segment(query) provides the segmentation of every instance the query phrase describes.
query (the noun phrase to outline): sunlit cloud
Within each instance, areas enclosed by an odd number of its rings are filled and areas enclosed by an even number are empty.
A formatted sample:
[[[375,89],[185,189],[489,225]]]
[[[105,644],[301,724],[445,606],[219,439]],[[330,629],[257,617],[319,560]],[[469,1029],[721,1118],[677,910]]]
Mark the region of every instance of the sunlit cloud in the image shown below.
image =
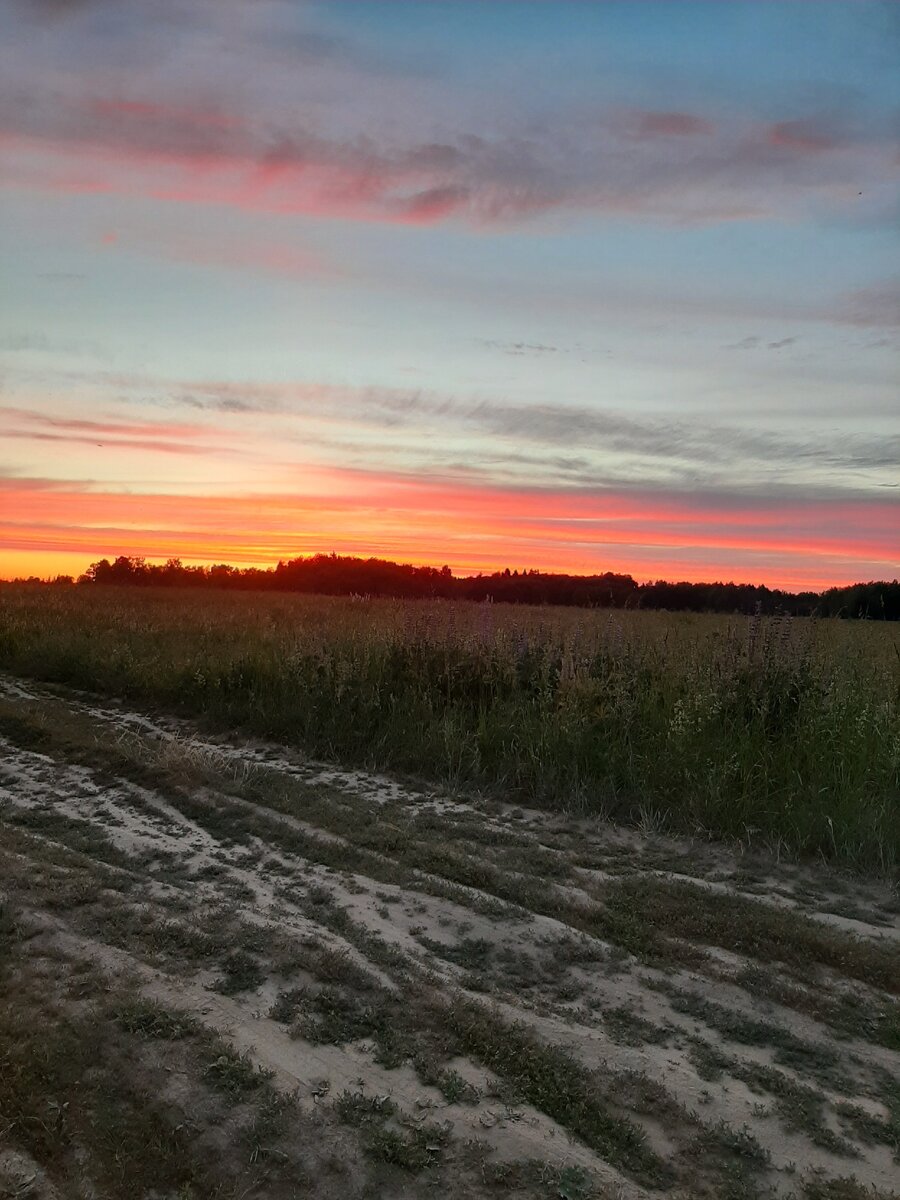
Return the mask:
[[[190,456],[217,453],[241,454],[239,446],[226,446],[210,427],[178,422],[90,420],[64,417],[10,407],[0,407],[0,435],[6,439],[18,439],[31,442],[57,443],[88,446],[112,451],[135,450]]]

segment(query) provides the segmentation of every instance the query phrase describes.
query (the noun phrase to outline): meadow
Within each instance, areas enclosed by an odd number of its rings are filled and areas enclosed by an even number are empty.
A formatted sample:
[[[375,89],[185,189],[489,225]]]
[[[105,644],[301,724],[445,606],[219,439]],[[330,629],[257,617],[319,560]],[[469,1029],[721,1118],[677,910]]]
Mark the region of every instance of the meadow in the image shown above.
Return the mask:
[[[63,586],[0,589],[0,1194],[42,1200],[99,1194],[112,1200],[294,1200],[431,1200],[893,1200],[900,1146],[900,904],[895,885],[897,679],[891,626],[854,622],[774,621],[472,604]]]
[[[8,586],[0,590],[0,668],[12,673],[108,695],[202,719],[208,729],[244,731],[302,749],[319,758],[399,774],[550,810],[603,817],[649,830],[727,839],[890,876],[900,859],[900,633],[891,623],[526,607],[449,601],[404,601],[129,588]]]

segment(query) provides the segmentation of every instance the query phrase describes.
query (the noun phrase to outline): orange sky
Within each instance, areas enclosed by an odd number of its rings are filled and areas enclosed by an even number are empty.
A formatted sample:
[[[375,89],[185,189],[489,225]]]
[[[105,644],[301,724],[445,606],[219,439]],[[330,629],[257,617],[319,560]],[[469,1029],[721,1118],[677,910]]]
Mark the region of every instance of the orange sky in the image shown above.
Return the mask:
[[[174,556],[187,562],[271,566],[279,559],[323,551],[378,556],[433,565],[448,563],[456,573],[527,567],[585,573],[602,569],[633,573],[637,578],[736,579],[792,588],[818,588],[888,574],[896,539],[891,506],[868,504],[751,505],[707,508],[688,497],[655,497],[611,491],[607,494],[442,482],[335,469],[311,473],[305,482],[317,489],[309,494],[178,495],[129,493],[10,481],[0,491],[0,574],[5,577],[81,573],[92,560],[124,554],[159,560]]]

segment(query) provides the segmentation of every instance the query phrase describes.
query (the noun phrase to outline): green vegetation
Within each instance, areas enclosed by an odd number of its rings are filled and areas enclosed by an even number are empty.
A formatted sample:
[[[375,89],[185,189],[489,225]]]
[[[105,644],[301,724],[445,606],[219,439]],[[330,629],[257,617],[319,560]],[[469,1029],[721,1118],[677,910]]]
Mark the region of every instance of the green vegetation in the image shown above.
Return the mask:
[[[226,956],[222,963],[222,976],[214,986],[216,990],[226,995],[234,995],[257,988],[264,982],[265,976],[255,958],[244,950],[236,950]]]
[[[610,1112],[611,1100],[602,1094],[606,1080],[586,1068],[562,1048],[541,1043],[523,1024],[507,1023],[495,1013],[477,1002],[456,998],[448,1005],[440,1004],[441,1017],[447,1029],[456,1036],[463,1051],[510,1083],[520,1097],[571,1131],[607,1161],[654,1186],[672,1182],[672,1174],[666,1163],[652,1150],[639,1126],[632,1119]],[[665,1092],[643,1077],[634,1083],[648,1094],[649,1108],[675,1108]],[[627,1089],[624,1078],[616,1077],[610,1091],[621,1100]]]
[[[446,601],[357,601],[353,599],[129,589],[4,588],[0,594],[0,668],[201,715],[214,726],[272,736],[324,757],[423,775],[445,784],[474,786],[536,805],[607,815],[623,821],[652,821],[659,828],[754,840],[886,873],[895,867],[900,849],[898,762],[900,755],[900,656],[891,624],[505,607]]]
[[[398,1113],[397,1107],[388,1097],[378,1096],[372,1097],[346,1091],[335,1102],[335,1111],[341,1121],[362,1131],[362,1144],[365,1152],[375,1159],[412,1172],[418,1172],[434,1164],[449,1140],[448,1128],[432,1122],[416,1125],[407,1131],[388,1124]]]
[[[14,1197],[100,1195],[113,1200],[146,1200],[159,1196],[209,1200],[254,1192],[265,1179],[270,1183],[266,1194],[284,1200],[295,1194],[298,1166],[283,1155],[264,1171],[253,1165],[252,1150],[259,1146],[260,1118],[284,1103],[264,1074],[188,1014],[165,1009],[100,976],[90,963],[29,955],[4,925],[0,909],[0,1015],[0,1133],[4,1150],[13,1147],[29,1156],[30,1169],[20,1184],[7,1191],[0,1177],[0,1194]],[[175,1073],[193,1082],[185,1111],[166,1097],[166,1080]],[[230,1146],[223,1152],[202,1136],[200,1125],[214,1127],[230,1121]],[[295,1131],[302,1118],[294,1111],[291,1118]],[[314,1135],[304,1129],[305,1145],[312,1144]],[[40,1185],[44,1176],[54,1187]],[[270,1120],[266,1132],[276,1133]]]
[[[764,903],[739,896],[716,894],[714,902],[704,903],[704,889],[696,885],[668,880],[631,879],[614,881],[603,897],[613,913],[630,915],[633,920],[669,937],[709,944],[763,961],[778,961],[802,973],[819,964],[887,991],[900,992],[900,957],[891,943],[867,942],[824,926],[796,912],[768,907]]]

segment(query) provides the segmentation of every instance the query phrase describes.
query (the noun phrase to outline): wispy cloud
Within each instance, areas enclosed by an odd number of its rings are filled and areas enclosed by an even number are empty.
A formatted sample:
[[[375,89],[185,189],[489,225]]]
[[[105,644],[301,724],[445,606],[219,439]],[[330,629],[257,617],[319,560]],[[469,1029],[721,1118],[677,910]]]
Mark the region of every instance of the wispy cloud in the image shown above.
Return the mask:
[[[770,126],[765,133],[768,144],[789,153],[818,153],[838,149],[843,140],[834,124],[820,118],[781,121]]]
[[[97,0],[13,0],[14,6],[18,8],[23,15],[27,15],[37,20],[55,20],[74,15],[97,5]]]
[[[791,336],[767,342],[757,335],[750,335],[737,342],[729,344],[725,348],[731,350],[755,350],[759,349],[780,350],[795,344],[800,340],[797,336]]]
[[[8,182],[61,190],[150,195],[173,201],[229,205],[243,209],[413,224],[433,224],[453,219],[484,226],[517,223],[554,212],[642,215],[662,220],[704,222],[789,214],[809,204],[852,204],[860,181],[886,182],[894,169],[890,140],[833,129],[824,119],[797,117],[761,126],[751,117],[714,122],[705,115],[676,111],[640,111],[573,120],[541,133],[513,127],[489,134],[464,128],[439,140],[416,139],[412,131],[390,139],[362,124],[341,136],[307,125],[302,116],[235,111],[225,103],[176,102],[149,94],[98,94],[30,89],[25,83],[3,94],[3,132]]]
[[[214,453],[242,454],[243,450],[235,445],[230,446],[208,426],[177,422],[91,420],[64,417],[6,406],[0,408],[0,426],[3,438],[35,442],[58,443],[89,446],[109,452],[131,450],[188,456],[195,456]]]
[[[567,403],[520,403],[492,397],[462,397],[419,388],[353,387],[322,382],[259,383],[193,379],[180,381],[96,371],[81,377],[138,403],[240,418],[267,417],[269,425],[252,427],[262,453],[295,445],[344,455],[353,451],[362,463],[376,458],[433,464],[465,449],[470,461],[485,473],[524,462],[517,456],[541,453],[550,477],[575,448],[586,463],[580,470],[580,482],[597,487],[641,477],[648,482],[689,483],[700,491],[719,487],[724,475],[749,492],[768,493],[788,473],[793,486],[817,486],[827,481],[833,489],[880,486],[900,461],[900,437],[885,430],[866,434],[837,423],[831,430],[814,425],[802,431],[655,414],[631,415],[618,410]],[[163,438],[175,444],[201,442],[248,452],[247,436],[235,427],[212,428],[208,423],[96,423],[97,441],[105,430],[121,436]],[[39,421],[59,436],[90,436],[95,428],[81,429],[82,422],[32,417],[22,437]],[[787,348],[792,339],[774,343],[774,352]]]
[[[505,354],[513,356],[540,356],[570,353],[574,351],[566,348],[550,344],[521,341],[503,341],[491,339],[479,339],[482,345],[490,349],[499,351]]]
[[[213,238],[208,235],[174,236],[148,235],[142,232],[135,244],[142,253],[154,253],[172,262],[188,266],[243,272],[292,279],[313,279],[321,281],[338,278],[340,273],[334,265],[326,261],[321,254],[307,247],[288,242],[264,241],[257,236],[245,237],[241,239]]]
[[[0,334],[0,353],[23,354],[47,354],[55,356],[80,357],[99,359],[109,359],[109,350],[100,343],[92,340],[53,336],[38,332],[15,333]]]

